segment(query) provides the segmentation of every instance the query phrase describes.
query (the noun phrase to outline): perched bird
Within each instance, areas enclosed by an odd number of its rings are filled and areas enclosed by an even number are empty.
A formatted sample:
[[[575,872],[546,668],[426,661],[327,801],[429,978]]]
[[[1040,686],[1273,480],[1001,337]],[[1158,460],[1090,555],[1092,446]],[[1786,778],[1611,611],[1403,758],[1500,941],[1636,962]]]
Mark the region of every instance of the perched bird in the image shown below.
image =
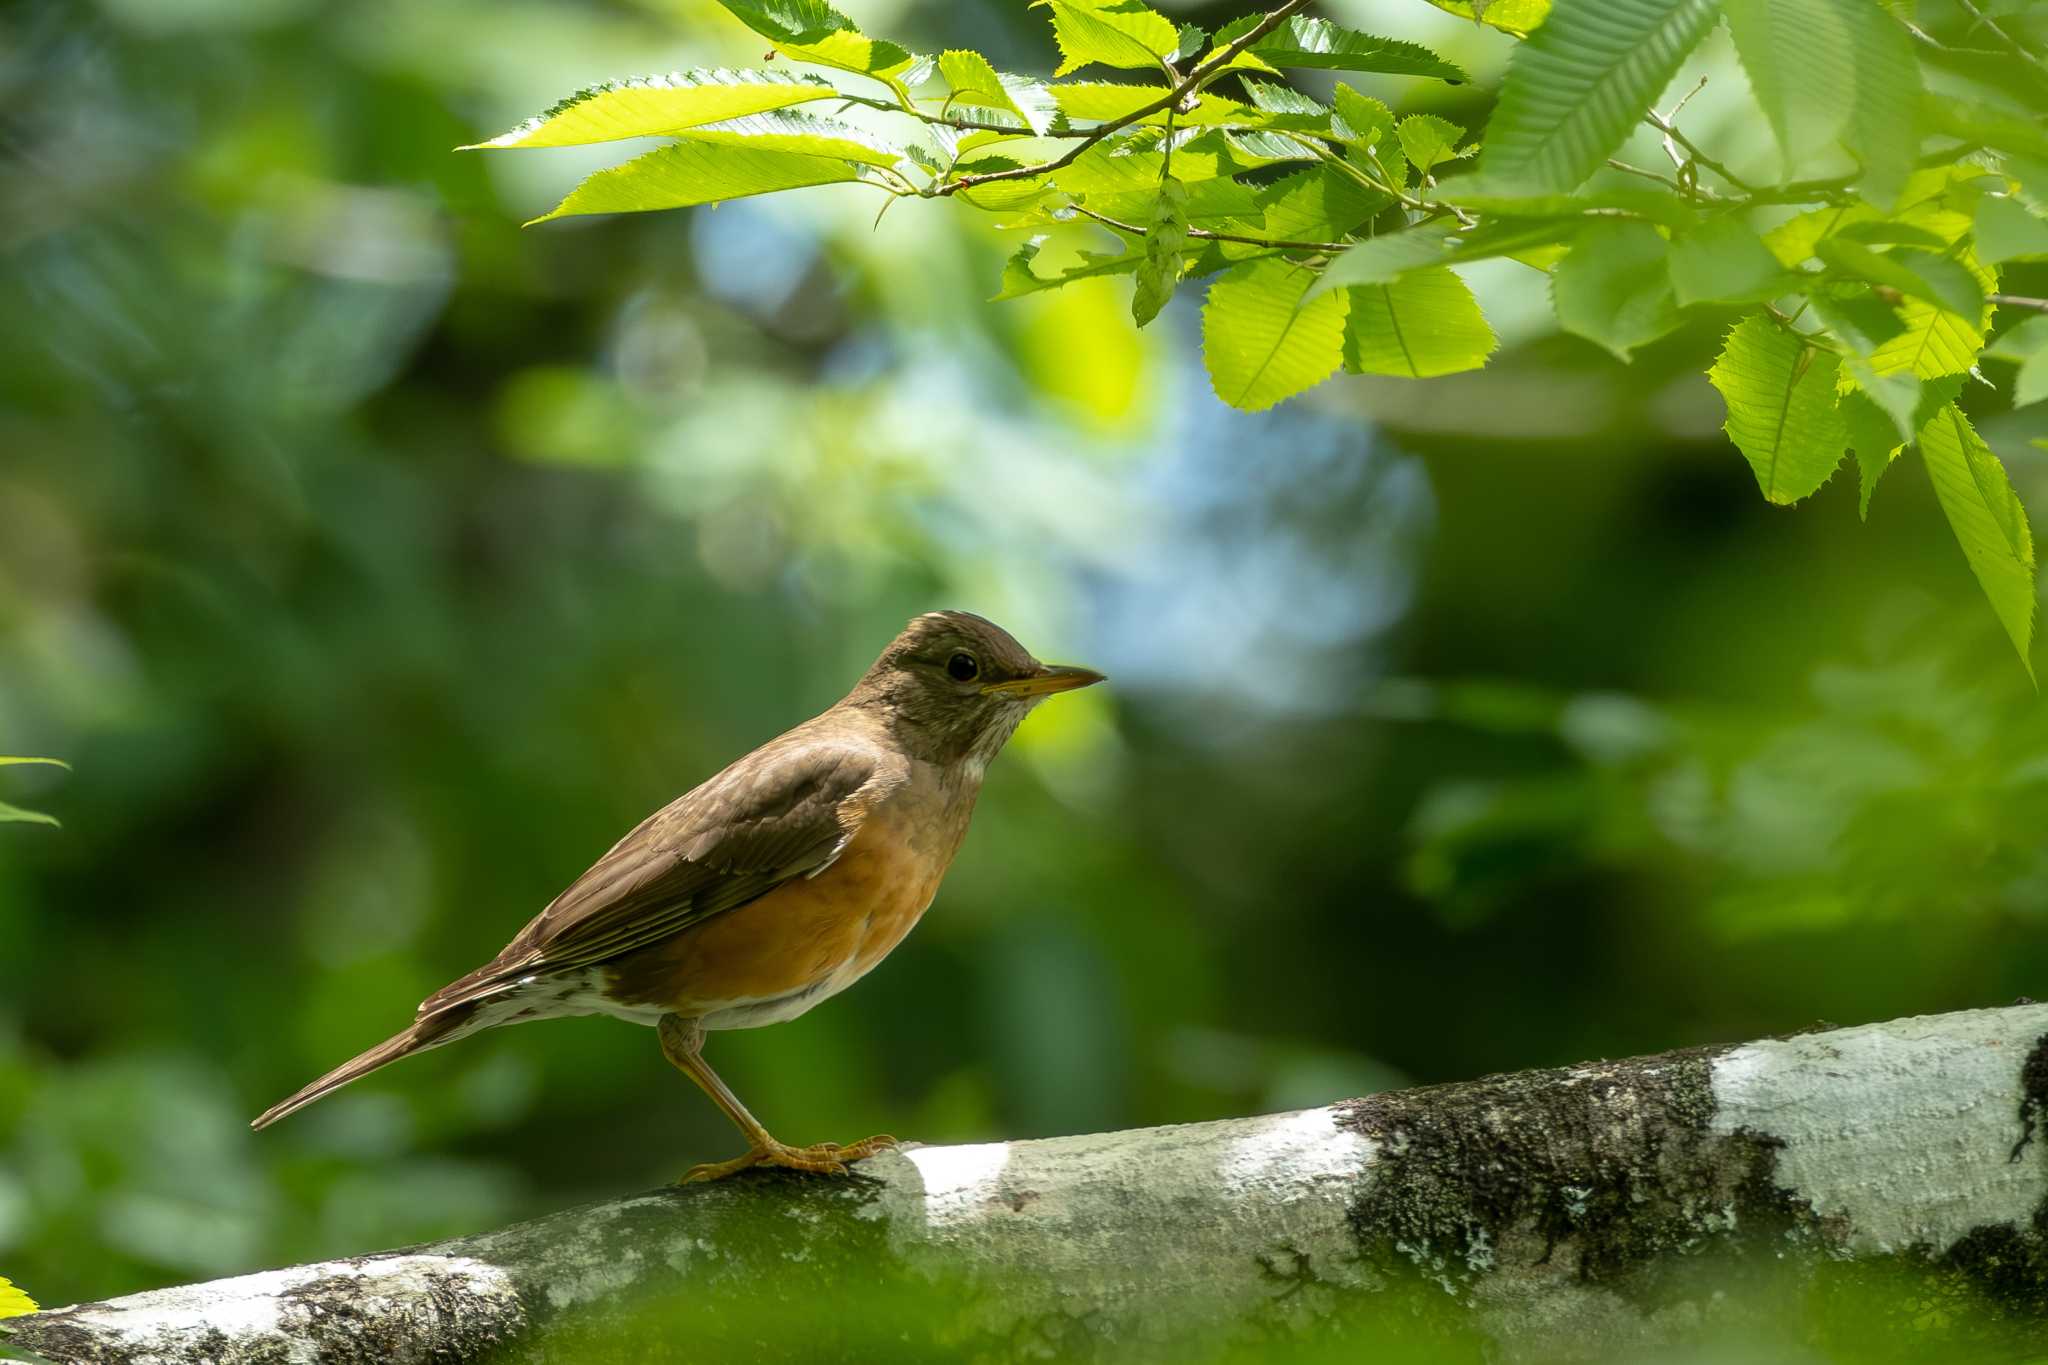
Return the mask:
[[[601,1013],[656,1027],[664,1055],[702,1088],[747,1137],[749,1150],[731,1161],[695,1167],[684,1180],[715,1179],[760,1164],[830,1174],[895,1143],[887,1136],[797,1148],[772,1138],[702,1058],[705,1033],[790,1020],[859,980],[902,940],[927,908],[964,837],[986,767],[1030,710],[1051,695],[1103,681],[1092,669],[1039,664],[1008,632],[971,613],[935,611],[912,620],[841,702],[750,753],[642,822],[532,920],[495,959],[425,999],[409,1028],[327,1074],[263,1113],[252,1126],[262,1128],[389,1062],[496,1026],[542,1018]]]

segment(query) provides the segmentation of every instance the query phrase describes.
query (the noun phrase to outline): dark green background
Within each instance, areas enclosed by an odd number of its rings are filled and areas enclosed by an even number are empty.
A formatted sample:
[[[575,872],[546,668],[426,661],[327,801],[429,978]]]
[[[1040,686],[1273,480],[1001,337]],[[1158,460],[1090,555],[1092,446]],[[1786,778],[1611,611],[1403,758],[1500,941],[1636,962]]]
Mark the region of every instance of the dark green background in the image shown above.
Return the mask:
[[[64,828],[0,824],[0,1270],[49,1303],[458,1233],[663,1179],[736,1150],[736,1135],[636,1029],[597,1018],[508,1031],[408,1062],[258,1136],[246,1119],[308,1078],[403,1025],[420,996],[479,962],[642,814],[838,696],[909,614],[948,605],[997,617],[1046,657],[1104,667],[1114,684],[1044,709],[993,771],[972,836],[925,925],[861,987],[787,1026],[712,1039],[712,1060],[785,1140],[1016,1137],[1231,1115],[1506,1069],[2004,1001],[2048,983],[2048,725],[1914,465],[1899,466],[1860,525],[1849,473],[1792,511],[1763,504],[1702,375],[1730,318],[1707,314],[1626,366],[1545,326],[1545,281],[1511,262],[1473,278],[1509,345],[1486,373],[1409,385],[1341,378],[1271,415],[1230,414],[1199,370],[1197,287],[1139,336],[1121,282],[987,305],[1010,235],[962,205],[903,203],[880,222],[857,186],[689,214],[517,228],[616,152],[454,154],[584,83],[648,69],[761,61],[761,45],[711,3],[322,5],[294,0],[28,2],[0,21],[0,752],[57,754],[76,771],[4,770],[0,798],[60,815]],[[977,44],[1007,68],[1050,69],[1043,19],[1011,4],[876,4],[855,16],[921,50]],[[1482,78],[1460,89],[1378,82],[1381,96],[1478,126],[1509,42],[1412,3],[1332,11],[1439,44]],[[1692,66],[1717,77],[1688,118],[1737,161],[1771,154],[1721,35]],[[2048,488],[2030,419],[1978,384],[1964,402],[2035,508]],[[2040,269],[2008,272],[2007,291],[2043,293]]]

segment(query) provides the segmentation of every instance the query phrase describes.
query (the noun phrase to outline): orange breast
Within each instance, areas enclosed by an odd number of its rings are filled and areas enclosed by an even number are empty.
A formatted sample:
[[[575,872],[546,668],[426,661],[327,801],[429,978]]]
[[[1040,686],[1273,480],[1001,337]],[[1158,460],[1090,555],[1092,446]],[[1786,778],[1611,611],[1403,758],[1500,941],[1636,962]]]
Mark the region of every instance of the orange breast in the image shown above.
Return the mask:
[[[743,907],[721,914],[666,941],[619,960],[608,969],[608,994],[621,1004],[657,1006],[686,1017],[706,1017],[741,1002],[763,1002],[815,991],[794,1013],[850,984],[879,962],[910,931],[931,901],[959,843],[959,835],[924,827],[906,817],[878,811],[869,817],[835,862],[816,877],[795,879]],[[760,1023],[792,1013],[771,1011]]]

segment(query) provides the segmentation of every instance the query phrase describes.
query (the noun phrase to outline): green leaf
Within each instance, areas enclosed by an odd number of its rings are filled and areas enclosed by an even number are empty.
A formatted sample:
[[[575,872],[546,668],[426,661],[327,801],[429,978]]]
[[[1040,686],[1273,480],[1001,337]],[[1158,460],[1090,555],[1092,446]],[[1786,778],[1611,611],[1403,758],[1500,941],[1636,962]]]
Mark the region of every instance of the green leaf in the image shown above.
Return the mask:
[[[1561,327],[1604,346],[1626,363],[1630,350],[1666,334],[1681,323],[1667,262],[1669,245],[1654,227],[1644,223],[1605,221],[1584,229],[1552,275],[1553,303]]]
[[[1812,494],[1828,480],[1850,443],[1848,427],[1838,408],[1836,390],[1838,361],[1832,354],[1809,345],[1763,315],[1752,315],[1733,328],[1708,377],[1722,396],[1728,412],[1724,429],[1748,462],[1767,501],[1786,505]]]
[[[1348,29],[1319,18],[1294,15],[1252,44],[1244,53],[1271,67],[1327,69],[1423,76],[1458,82],[1468,79],[1462,69],[1415,43],[1379,37]],[[1215,46],[1223,48],[1264,21],[1264,15],[1254,13],[1224,26],[1215,34]]]
[[[2001,464],[1953,403],[1949,403],[1920,431],[1918,446],[1946,516],[1972,570],[2032,678],[2034,674],[2030,650],[2036,592],[2034,551],[2026,514]]]
[[[1485,225],[1465,232],[1453,221],[1444,218],[1360,242],[1333,259],[1311,293],[1316,296],[1336,289],[1390,282],[1413,270],[1514,254],[1568,239],[1580,227],[1576,222],[1538,221]]]
[[[808,75],[722,69],[699,69],[594,86],[564,99],[539,116],[495,138],[458,150],[557,147],[644,136],[668,135],[687,128],[836,96],[837,92],[821,78]]]
[[[1005,301],[1048,290],[1056,289],[1081,278],[1131,273],[1143,263],[1141,254],[1132,250],[1116,254],[1088,252],[1079,252],[1078,263],[1057,275],[1041,277],[1033,267],[1033,262],[1040,253],[1046,238],[1041,234],[1025,240],[1007,260],[1002,274],[999,292],[990,298],[991,302]]]
[[[1857,90],[1856,19],[1848,10],[1870,7],[1869,0],[1723,0],[1723,9],[1738,56],[1781,148],[1788,178],[1833,146],[1853,110]]]
[[[1430,0],[1436,7],[1450,13],[1496,28],[1520,38],[1525,38],[1543,22],[1551,7],[1551,0]]]
[[[62,760],[48,757],[8,756],[0,755],[0,766],[19,765],[43,765],[52,766],[69,771],[72,765]]]
[[[982,54],[967,50],[948,50],[938,58],[939,70],[952,92],[948,107],[957,102],[972,106],[998,109],[1017,115],[1034,135],[1042,135],[1051,127],[1060,110],[1056,101],[1044,82],[995,71]]]
[[[1405,156],[1421,175],[1427,176],[1435,166],[1469,155],[1472,149],[1462,152],[1455,150],[1466,130],[1449,121],[1432,115],[1418,114],[1403,118],[1398,125],[1398,137]]]
[[[1682,307],[1708,302],[1753,302],[1771,299],[1800,282],[1781,267],[1762,240],[1741,216],[1732,214],[1707,220],[1694,230],[1674,238],[1670,248],[1669,273],[1676,302]]]
[[[1134,322],[1141,328],[1154,319],[1174,295],[1183,267],[1183,253],[1188,237],[1188,196],[1185,187],[1177,180],[1168,177],[1160,183],[1157,214],[1147,232],[1143,246],[1143,259],[1138,268],[1132,307]]]
[[[0,801],[0,823],[36,823],[59,827],[60,823],[56,818],[44,813],[28,810]]]
[[[1479,174],[1508,192],[1564,192],[1584,182],[1624,140],[1712,24],[1719,10],[1715,0],[1559,0],[1542,26],[1512,54],[1500,99],[1487,130]]]
[[[1812,313],[1843,346],[1843,378],[1837,384],[1846,394],[1852,387],[1873,403],[1893,424],[1895,443],[1911,440],[1925,420],[1920,411],[1923,385],[1911,373],[1878,374],[1870,358],[1904,327],[1895,311],[1867,290],[1845,294],[1817,291],[1808,297]]]
[[[2020,367],[2015,379],[2013,405],[2019,408],[2048,398],[2048,316],[2034,316],[2001,334],[1985,351],[1986,355],[2017,362]]]
[[[1882,4],[1848,1],[1841,13],[1851,22],[1856,74],[1856,94],[1843,139],[1862,166],[1859,188],[1864,197],[1883,207],[1899,201],[1913,174],[1920,144],[1921,71],[1905,27]]]
[[[1898,311],[1904,328],[1870,357],[1872,369],[1879,374],[1910,372],[1925,379],[1966,372],[1972,366],[1983,345],[1991,314],[1988,306],[1975,317],[1964,317],[1921,297],[1908,296]],[[1966,256],[1962,263],[1970,269],[1982,292],[1988,294],[1996,289],[1996,274],[1989,269],[1974,267]]]
[[[686,130],[676,135],[683,140],[725,146],[782,151],[811,156],[829,157],[871,166],[893,167],[909,156],[907,149],[877,134],[834,119],[797,112],[777,111]]]
[[[1892,417],[1867,394],[1858,389],[1839,396],[1839,410],[1845,426],[1849,446],[1857,461],[1859,472],[1859,517],[1867,521],[1870,499],[1882,475],[1903,449],[1907,439],[1900,436]]]
[[[1978,202],[1975,220],[1975,249],[1979,260],[1988,265],[2010,260],[2036,260],[2048,258],[2048,220],[2033,212],[2015,198],[1987,195]]]
[[[1365,219],[1392,202],[1389,198],[1365,187],[1354,178],[1326,166],[1317,166],[1285,177],[1260,192],[1260,203],[1263,211],[1262,236],[1272,240],[1303,240],[1325,242],[1342,237],[1358,227]]]
[[[1050,9],[1062,60],[1054,73],[1060,76],[1093,62],[1121,68],[1157,68],[1177,50],[1180,35],[1168,19],[1136,0],[1034,0]]]
[[[1568,216],[1613,217],[1615,209],[1679,231],[1690,230],[1698,222],[1698,214],[1684,201],[1671,192],[1625,185],[1601,186],[1573,194],[1504,195],[1489,193],[1490,185],[1474,176],[1447,183],[1439,196],[1444,201],[1475,212],[1504,217],[1562,218]]]
[[[690,141],[659,148],[620,166],[601,170],[588,177],[555,208],[531,223],[577,215],[658,210],[719,202],[769,192],[859,179],[856,168],[838,159],[787,151],[710,144]]]
[[[1342,294],[1330,294],[1304,303],[1303,296],[1315,276],[1308,270],[1273,257],[1240,263],[1211,285],[1203,317],[1203,353],[1214,391],[1226,404],[1256,412],[1318,384],[1336,369],[1343,358],[1346,303]]]
[[[1924,251],[1903,249],[1889,253],[1878,253],[1855,241],[1839,235],[1824,239],[1815,247],[1820,258],[1835,268],[1933,304],[1964,319],[1976,319],[1983,310],[1983,291],[1971,270],[1950,257]]]
[[[720,0],[721,4],[754,31],[771,40],[782,55],[871,76],[902,90],[902,84],[894,79],[909,70],[918,59],[895,43],[866,38],[850,20],[821,0]]]
[[[1498,342],[1466,284],[1448,268],[1434,268],[1406,274],[1395,282],[1351,288],[1344,334],[1343,364],[1349,372],[1426,378],[1483,367]]]
[[[25,1315],[38,1311],[38,1305],[25,1293],[4,1276],[0,1276],[0,1319]]]

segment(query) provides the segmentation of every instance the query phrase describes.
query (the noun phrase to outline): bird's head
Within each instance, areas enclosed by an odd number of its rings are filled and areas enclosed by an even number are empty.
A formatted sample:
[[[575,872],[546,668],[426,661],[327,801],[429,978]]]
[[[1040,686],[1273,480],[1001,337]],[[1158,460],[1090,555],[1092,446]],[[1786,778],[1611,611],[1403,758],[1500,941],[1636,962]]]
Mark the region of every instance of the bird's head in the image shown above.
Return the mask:
[[[882,709],[898,734],[931,761],[987,764],[1030,710],[1051,695],[1101,682],[1104,675],[1085,668],[1041,664],[1004,629],[985,619],[965,612],[943,611],[917,616],[886,649],[848,697],[848,704]]]

